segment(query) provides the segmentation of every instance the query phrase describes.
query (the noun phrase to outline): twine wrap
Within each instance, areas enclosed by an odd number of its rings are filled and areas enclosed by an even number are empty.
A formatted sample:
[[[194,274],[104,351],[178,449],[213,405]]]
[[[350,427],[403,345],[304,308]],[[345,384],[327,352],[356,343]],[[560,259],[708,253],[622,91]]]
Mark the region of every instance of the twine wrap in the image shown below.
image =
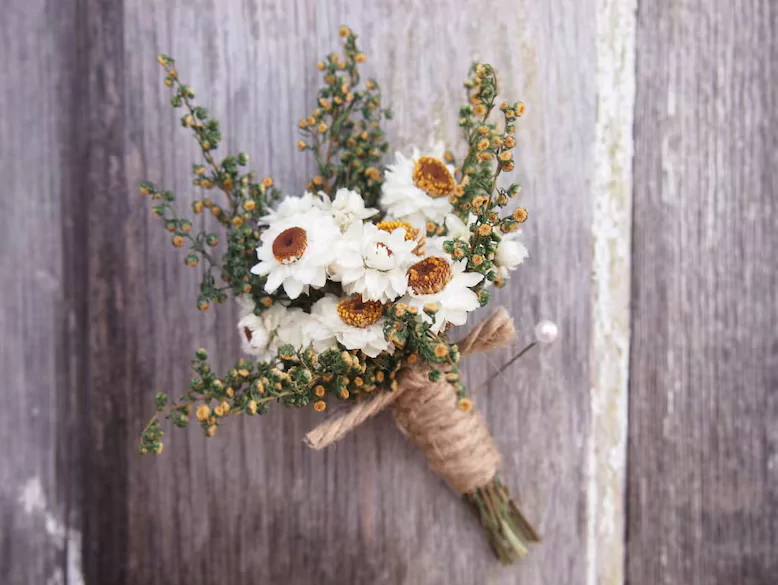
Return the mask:
[[[476,412],[463,413],[459,410],[457,397],[450,384],[444,381],[431,382],[428,377],[428,365],[406,367],[398,376],[398,389],[393,392],[384,392],[367,401],[361,402],[341,416],[329,419],[306,434],[305,441],[311,448],[321,449],[337,441],[350,431],[391,404],[395,418],[410,440],[424,452],[432,469],[439,474],[459,493],[469,493],[491,481],[500,466],[500,456],[493,439],[482,417]],[[516,336],[513,323],[505,308],[500,308],[474,328],[458,345],[462,356],[505,346]]]
[[[501,458],[494,441],[482,417],[474,411],[465,413],[459,410],[457,395],[446,381],[430,382],[427,368],[410,368],[402,372],[399,383],[404,390],[396,399],[393,410],[394,417],[409,439],[424,452],[431,469],[445,479],[453,489],[462,494],[471,492],[491,481],[500,466]]]

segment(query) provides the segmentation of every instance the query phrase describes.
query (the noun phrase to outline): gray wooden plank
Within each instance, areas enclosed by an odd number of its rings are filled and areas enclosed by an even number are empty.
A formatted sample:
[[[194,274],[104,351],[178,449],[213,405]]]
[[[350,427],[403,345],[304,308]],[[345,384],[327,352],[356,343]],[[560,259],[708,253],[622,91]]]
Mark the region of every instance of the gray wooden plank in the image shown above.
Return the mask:
[[[128,574],[126,554],[129,508],[128,450],[132,450],[132,429],[127,416],[125,396],[144,383],[136,374],[136,335],[142,334],[142,326],[136,327],[129,319],[126,300],[135,276],[130,267],[133,240],[127,232],[130,195],[126,192],[125,155],[125,105],[131,97],[125,91],[123,3],[86,0],[80,4],[80,29],[83,46],[79,66],[79,98],[82,126],[79,137],[82,155],[77,166],[87,210],[86,238],[87,275],[89,286],[87,297],[89,320],[85,328],[88,357],[88,370],[81,400],[85,420],[82,426],[84,456],[81,489],[83,501],[83,568],[86,580],[91,583],[127,583]]]
[[[0,463],[0,582],[10,584],[81,583],[80,503],[76,487],[79,482],[75,398],[82,367],[82,347],[78,330],[82,312],[83,282],[79,278],[79,258],[69,228],[84,210],[73,205],[73,175],[69,170],[76,120],[72,118],[76,61],[75,26],[75,3],[34,0],[4,5],[0,28],[0,175],[4,179],[0,212],[0,267],[3,277],[0,287],[0,389],[3,405],[0,411],[0,441],[4,447]]]
[[[93,295],[101,317],[115,323],[104,337],[92,337],[95,371],[90,395],[109,402],[102,415],[126,415],[116,426],[99,427],[114,442],[98,447],[107,472],[109,455],[123,468],[110,487],[127,482],[127,511],[116,496],[102,496],[98,513],[114,517],[99,529],[90,552],[127,565],[114,582],[163,583],[256,582],[321,583],[580,583],[585,579],[586,547],[585,453],[588,429],[588,375],[590,235],[589,179],[594,135],[594,11],[592,2],[517,3],[504,0],[475,4],[458,1],[327,2],[156,2],[145,0],[126,4],[124,15],[124,81],[116,85],[125,107],[124,185],[112,184],[113,200],[97,204],[89,217],[109,216],[98,244],[112,247],[104,256],[90,232],[91,257],[117,286],[104,296],[102,281]],[[171,432],[162,457],[137,459],[134,442],[116,437],[140,429],[148,417],[154,392],[185,387],[190,352],[203,345],[225,366],[238,352],[233,310],[225,306],[202,315],[194,309],[196,274],[186,267],[136,191],[138,180],[149,177],[178,191],[185,201],[196,196],[187,173],[196,149],[170,109],[155,56],[161,50],[177,57],[180,74],[196,88],[200,100],[222,120],[229,149],[247,149],[259,174],[272,174],[278,184],[298,193],[312,169],[295,150],[297,119],[311,108],[317,81],[314,61],[337,47],[337,27],[345,21],[359,31],[369,59],[366,69],[380,78],[397,118],[388,128],[395,146],[441,138],[454,142],[462,80],[473,57],[493,62],[502,73],[504,94],[524,98],[531,110],[520,126],[518,168],[531,218],[526,233],[533,258],[494,302],[509,305],[526,342],[530,328],[540,316],[558,319],[563,334],[557,346],[529,357],[511,375],[495,380],[479,400],[505,456],[505,480],[515,488],[546,540],[525,562],[505,570],[493,558],[476,523],[456,496],[427,471],[423,458],[408,445],[387,416],[378,419],[324,454],[307,451],[300,439],[321,418],[308,411],[276,411],[265,418],[228,425],[216,440],[205,440],[196,429]],[[507,350],[468,363],[465,375],[473,384],[481,381],[512,354]],[[117,558],[120,527],[107,524],[126,521],[126,559]]]
[[[778,104],[775,81],[778,73],[778,10],[772,1],[689,0],[640,3],[638,22],[633,291],[629,475],[628,582],[634,584],[772,584],[778,580],[778,347],[776,341],[778,266],[775,255],[778,214],[775,196],[778,185]]]

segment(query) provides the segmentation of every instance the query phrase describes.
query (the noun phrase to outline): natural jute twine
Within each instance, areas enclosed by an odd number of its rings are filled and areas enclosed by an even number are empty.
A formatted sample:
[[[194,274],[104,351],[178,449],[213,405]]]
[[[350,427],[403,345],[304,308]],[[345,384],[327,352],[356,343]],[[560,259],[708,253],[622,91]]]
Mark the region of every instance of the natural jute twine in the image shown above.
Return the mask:
[[[308,433],[305,438],[306,444],[315,449],[321,449],[337,441],[350,431],[391,404],[395,418],[410,440],[424,452],[432,469],[439,474],[459,493],[469,493],[491,481],[500,466],[500,456],[493,439],[482,417],[476,412],[463,412],[459,410],[457,397],[451,385],[445,381],[431,382],[428,377],[428,365],[405,367],[398,376],[398,389],[393,392],[382,392],[369,400],[359,403],[341,416],[326,421]],[[505,309],[501,308],[474,327],[470,334],[458,344],[462,356],[505,346],[516,336],[513,322]]]

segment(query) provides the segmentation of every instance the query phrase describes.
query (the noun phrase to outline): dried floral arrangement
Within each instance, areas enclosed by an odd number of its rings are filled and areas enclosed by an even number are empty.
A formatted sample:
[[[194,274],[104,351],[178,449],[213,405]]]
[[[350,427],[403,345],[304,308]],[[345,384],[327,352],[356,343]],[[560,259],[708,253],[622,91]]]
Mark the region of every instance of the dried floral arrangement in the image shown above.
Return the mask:
[[[520,102],[498,104],[498,81],[491,65],[475,63],[465,84],[468,103],[458,113],[468,152],[460,163],[440,145],[407,156],[397,153],[395,162],[382,168],[381,159],[389,149],[381,123],[392,115],[383,105],[377,81],[362,81],[358,67],[365,59],[350,28],[340,27],[344,48],[316,64],[324,79],[313,113],[299,121],[299,150],[314,156],[317,171],[303,196],[287,196],[268,178],[247,170],[248,156],[244,153],[219,159],[214,153],[223,139],[217,121],[195,101],[194,90],[180,80],[172,57],[159,55],[174,108],[182,109],[181,125],[191,130],[202,151],[203,162],[193,165],[193,184],[206,194],[191,204],[193,214],[209,213],[222,232],[194,231],[192,221],[177,211],[175,194],[144,181],[140,191],[154,202],[153,211],[171,234],[173,247],[188,249],[185,263],[204,272],[196,304],[201,311],[234,296],[240,307],[238,330],[245,353],[224,376],[214,372],[203,349],[196,351],[189,389],[177,399],[157,393],[155,415],[142,431],[140,453],[162,453],[162,420],[183,428],[194,418],[209,437],[232,415],[265,415],[273,403],[325,411],[334,400],[354,402],[345,414],[326,421],[306,436],[307,445],[318,449],[332,443],[365,420],[388,406],[406,435],[425,452],[431,467],[459,492],[477,514],[499,559],[507,563],[525,554],[529,544],[540,540],[498,477],[500,455],[458,372],[461,356],[505,345],[515,337],[512,320],[500,309],[457,344],[448,338],[450,327],[464,324],[469,313],[489,302],[491,286],[502,287],[528,254],[518,235],[528,213],[521,206],[508,213],[504,209],[520,190],[519,184],[498,187],[498,176],[514,169],[515,128],[526,107]],[[536,328],[536,340],[550,343],[556,335],[555,325],[545,321]],[[222,236],[227,246],[220,258],[215,252]],[[501,113],[501,123],[489,121],[496,109]]]

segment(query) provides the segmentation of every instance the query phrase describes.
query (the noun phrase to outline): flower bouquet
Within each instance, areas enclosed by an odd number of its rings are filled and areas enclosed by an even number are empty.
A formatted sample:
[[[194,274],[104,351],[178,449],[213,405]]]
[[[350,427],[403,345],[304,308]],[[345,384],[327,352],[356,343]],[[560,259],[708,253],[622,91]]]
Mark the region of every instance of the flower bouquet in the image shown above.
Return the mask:
[[[190,388],[175,401],[162,393],[156,395],[156,414],[142,432],[140,453],[161,453],[162,420],[184,428],[193,417],[209,437],[233,415],[262,415],[274,404],[325,411],[334,401],[351,401],[354,406],[307,434],[308,445],[321,449],[387,406],[408,437],[423,450],[430,464],[476,511],[500,560],[507,563],[527,552],[527,545],[540,540],[497,476],[501,457],[458,372],[461,356],[507,344],[515,334],[510,318],[500,309],[457,344],[448,338],[450,327],[464,324],[469,313],[488,303],[491,286],[501,287],[528,253],[517,235],[528,214],[524,209],[503,210],[519,192],[519,185],[498,186],[498,176],[514,168],[515,125],[526,109],[521,102],[497,104],[498,78],[490,65],[475,64],[465,84],[468,103],[458,112],[468,151],[460,162],[440,145],[402,155],[383,169],[380,161],[389,148],[381,125],[392,113],[383,107],[378,82],[360,79],[359,65],[365,59],[350,28],[342,27],[343,51],[316,64],[324,79],[313,114],[300,120],[298,149],[314,157],[317,171],[303,196],[287,196],[269,179],[246,170],[247,154],[219,158],[214,154],[222,139],[218,124],[203,107],[195,104],[193,88],[180,81],[173,58],[159,55],[173,107],[182,109],[181,125],[191,130],[202,151],[203,161],[193,166],[193,184],[205,193],[191,204],[193,214],[209,213],[223,233],[193,231],[193,222],[177,212],[175,195],[146,181],[140,191],[154,201],[153,212],[162,219],[175,247],[188,249],[185,262],[203,272],[197,304],[201,311],[234,295],[241,309],[237,328],[245,353],[225,375],[214,373],[205,350],[196,351]],[[553,326],[548,325],[540,337],[553,338]],[[501,113],[501,124],[489,120],[496,109]]]

